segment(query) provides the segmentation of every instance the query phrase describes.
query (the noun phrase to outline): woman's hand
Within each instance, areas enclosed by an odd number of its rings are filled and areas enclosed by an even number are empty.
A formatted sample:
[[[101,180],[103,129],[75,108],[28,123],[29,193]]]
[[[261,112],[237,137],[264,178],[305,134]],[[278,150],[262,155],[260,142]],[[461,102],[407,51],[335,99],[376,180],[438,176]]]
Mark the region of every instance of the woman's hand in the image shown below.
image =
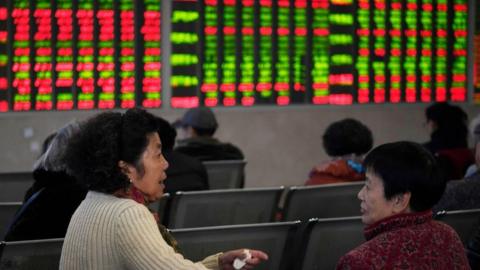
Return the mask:
[[[233,266],[234,260],[238,258],[239,259],[243,259],[247,258],[247,254],[244,249],[239,249],[237,250],[227,251],[220,255],[219,259],[219,263],[220,269],[225,270],[237,270]],[[256,250],[248,250],[251,256],[251,257],[244,262],[247,264],[240,269],[248,270],[252,269],[261,262],[268,259],[268,255],[262,251]]]

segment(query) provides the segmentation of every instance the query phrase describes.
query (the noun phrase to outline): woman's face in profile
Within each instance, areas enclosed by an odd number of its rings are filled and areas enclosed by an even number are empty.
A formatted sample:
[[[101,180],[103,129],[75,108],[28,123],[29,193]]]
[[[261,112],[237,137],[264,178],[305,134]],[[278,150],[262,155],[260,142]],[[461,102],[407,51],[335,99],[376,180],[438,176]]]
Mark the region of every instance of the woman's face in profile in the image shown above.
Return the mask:
[[[165,187],[163,183],[166,178],[165,170],[168,168],[168,163],[164,157],[161,150],[161,144],[160,139],[157,133],[152,133],[147,136],[148,140],[148,144],[141,156],[144,171],[143,175],[134,168],[131,178],[133,185],[145,196],[148,201],[154,201],[160,199],[163,194],[164,187]]]
[[[367,169],[366,174],[366,181],[364,186],[358,194],[358,197],[361,201],[361,208],[362,222],[367,225],[369,225],[395,214],[394,209],[394,204],[393,200],[388,200],[385,198],[383,180],[377,175],[371,171],[372,170]]]

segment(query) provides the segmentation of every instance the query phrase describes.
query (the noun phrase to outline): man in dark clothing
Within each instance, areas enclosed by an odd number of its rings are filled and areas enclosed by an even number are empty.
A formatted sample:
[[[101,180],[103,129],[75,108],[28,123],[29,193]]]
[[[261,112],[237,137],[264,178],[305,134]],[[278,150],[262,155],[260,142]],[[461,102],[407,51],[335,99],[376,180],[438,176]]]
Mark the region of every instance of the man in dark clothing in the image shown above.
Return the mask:
[[[166,160],[169,162],[169,166],[166,171],[167,177],[164,183],[165,185],[165,192],[168,193],[173,194],[177,191],[184,191],[205,190],[209,189],[207,172],[203,164],[198,160],[173,149],[177,133],[175,129],[164,119],[157,117],[156,121],[157,121],[158,132],[162,143],[162,150]]]
[[[181,128],[185,134],[185,139],[179,141],[176,150],[185,154],[196,158],[201,161],[216,160],[237,160],[244,159],[244,156],[241,150],[237,147],[229,143],[225,143],[221,142],[215,138],[213,136],[218,126],[218,124],[214,114],[209,108],[195,108],[187,111],[183,117],[174,123],[175,126]]]

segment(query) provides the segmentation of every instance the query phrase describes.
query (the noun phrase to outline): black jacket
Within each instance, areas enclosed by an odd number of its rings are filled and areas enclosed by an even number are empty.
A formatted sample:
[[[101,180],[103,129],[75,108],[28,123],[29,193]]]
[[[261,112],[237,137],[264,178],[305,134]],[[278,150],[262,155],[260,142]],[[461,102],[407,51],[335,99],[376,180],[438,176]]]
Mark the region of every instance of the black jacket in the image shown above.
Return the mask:
[[[71,177],[63,172],[56,172],[41,170],[34,171],[34,184],[27,192],[25,199],[26,202],[32,195],[41,190],[38,196],[22,209],[21,215],[16,217],[5,237],[5,241],[13,241],[54,238],[64,238],[71,218],[71,217],[78,206],[85,197],[88,189],[82,187]]]
[[[237,147],[229,143],[223,143],[214,138],[208,137],[198,137],[196,138],[192,138],[179,141],[178,146],[174,149],[189,156],[194,157],[201,161],[220,160],[241,160],[245,158],[241,150]]]
[[[194,158],[178,152],[176,151],[170,151],[163,154],[169,163],[169,167],[166,171],[167,177],[165,181],[165,192],[173,194],[177,191],[184,191],[205,190],[209,189],[207,172],[204,166],[201,162]]]

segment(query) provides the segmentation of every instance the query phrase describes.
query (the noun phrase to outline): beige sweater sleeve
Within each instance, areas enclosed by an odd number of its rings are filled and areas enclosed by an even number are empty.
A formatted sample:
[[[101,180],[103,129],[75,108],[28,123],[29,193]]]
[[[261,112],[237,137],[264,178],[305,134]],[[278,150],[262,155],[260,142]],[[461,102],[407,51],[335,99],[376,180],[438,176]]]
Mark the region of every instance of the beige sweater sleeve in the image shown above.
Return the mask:
[[[195,263],[186,259],[181,255],[177,253],[164,241],[150,212],[144,207],[139,205],[139,207],[131,207],[122,212],[116,225],[116,245],[127,268],[131,269],[184,270],[192,270],[196,269],[203,270],[209,269],[218,270],[218,254],[208,257],[202,262]]]

